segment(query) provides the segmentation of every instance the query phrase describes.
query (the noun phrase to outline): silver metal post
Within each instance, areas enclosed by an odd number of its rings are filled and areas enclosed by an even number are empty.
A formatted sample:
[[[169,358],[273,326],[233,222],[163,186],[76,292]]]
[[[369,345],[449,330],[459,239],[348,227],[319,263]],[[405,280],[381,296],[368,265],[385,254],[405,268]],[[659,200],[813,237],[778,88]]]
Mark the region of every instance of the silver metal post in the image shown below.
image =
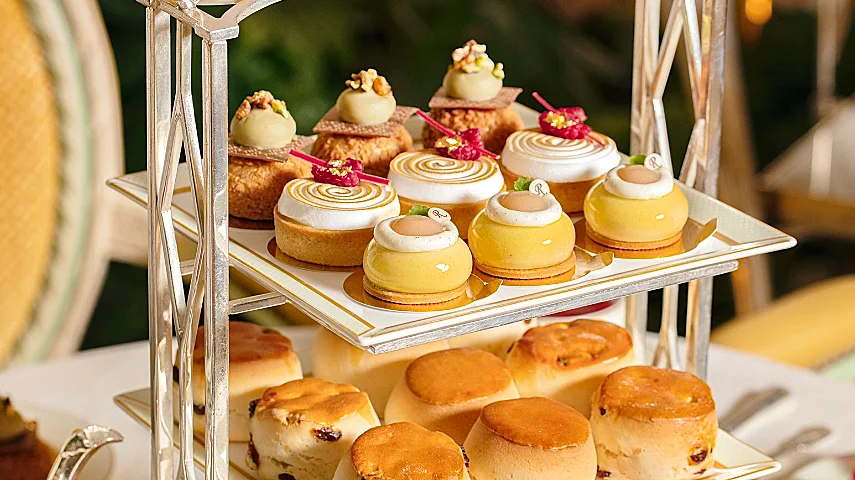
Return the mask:
[[[172,364],[172,313],[161,234],[161,219],[157,197],[167,146],[171,115],[170,15],[158,10],[156,5],[146,6],[147,142],[147,163],[149,179],[148,246],[148,272],[151,408],[152,427],[151,432],[151,475],[155,480],[171,480],[173,476],[173,413],[171,368]]]
[[[202,48],[203,135],[206,197],[205,208],[204,253],[207,280],[205,285],[206,411],[206,480],[227,480],[229,475],[228,440],[228,403],[229,307],[228,286],[229,282],[228,259],[227,131],[228,112],[227,93],[227,46],[225,41],[211,42],[203,39]]]

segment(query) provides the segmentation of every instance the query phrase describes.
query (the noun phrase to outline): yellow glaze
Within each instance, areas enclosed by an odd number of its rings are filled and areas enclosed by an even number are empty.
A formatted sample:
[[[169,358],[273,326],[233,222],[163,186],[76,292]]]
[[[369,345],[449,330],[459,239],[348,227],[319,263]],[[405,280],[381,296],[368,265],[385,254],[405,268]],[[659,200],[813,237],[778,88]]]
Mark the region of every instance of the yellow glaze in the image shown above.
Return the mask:
[[[617,196],[608,192],[601,182],[587,193],[584,205],[584,214],[588,228],[607,238],[623,242],[651,242],[664,240],[673,237],[681,232],[688,219],[688,202],[681,190],[676,185],[668,195],[655,199],[629,199]]]
[[[468,280],[472,269],[472,256],[466,244],[459,237],[454,244],[441,250],[421,252],[397,252],[383,247],[372,240],[365,252],[363,266],[365,274],[374,285],[392,291],[406,293],[438,293],[458,288]]]
[[[493,221],[482,211],[472,222],[469,231],[468,241],[474,256],[484,265],[499,268],[521,270],[550,267],[566,261],[572,254],[575,242],[575,229],[569,217],[563,212],[559,220],[544,226],[534,227],[505,225]]]

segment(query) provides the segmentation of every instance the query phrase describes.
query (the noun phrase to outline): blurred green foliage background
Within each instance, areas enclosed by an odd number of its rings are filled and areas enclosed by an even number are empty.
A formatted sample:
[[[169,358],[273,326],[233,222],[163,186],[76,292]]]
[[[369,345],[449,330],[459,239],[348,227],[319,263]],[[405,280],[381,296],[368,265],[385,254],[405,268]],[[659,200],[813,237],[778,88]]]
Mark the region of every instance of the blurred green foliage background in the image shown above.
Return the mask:
[[[347,0],[286,0],[243,21],[239,38],[229,43],[229,104],[232,110],[251,92],[265,88],[286,101],[297,122],[299,133],[309,134],[314,123],[329,109],[351,73],[372,66],[389,79],[399,104],[423,107],[440,84],[453,48],[472,38],[487,44],[490,57],[505,64],[506,84],[526,89],[519,101],[537,108],[529,93],[536,90],[556,105],[583,105],[589,116],[589,124],[614,138],[623,152],[628,150],[634,1],[626,0],[381,0],[356,2]],[[775,13],[756,42],[740,47],[744,56],[746,83],[758,162],[760,170],[812,126],[811,97],[815,60],[815,18],[811,12]],[[101,0],[101,6],[115,55],[121,81],[127,172],[145,169],[145,103],[144,10],[132,0]],[[147,338],[145,269],[114,263],[84,344],[84,348]],[[682,158],[693,118],[678,68],[674,70],[665,99],[674,158]],[[804,254],[825,258],[827,249],[803,245],[774,259],[776,272],[788,271]],[[716,279],[715,322],[730,318],[734,311],[726,276]],[[839,81],[843,94],[851,95],[855,81],[852,40],[840,64]],[[775,275],[778,294],[800,287],[805,280],[785,275]],[[195,56],[198,71],[199,54],[198,41]]]

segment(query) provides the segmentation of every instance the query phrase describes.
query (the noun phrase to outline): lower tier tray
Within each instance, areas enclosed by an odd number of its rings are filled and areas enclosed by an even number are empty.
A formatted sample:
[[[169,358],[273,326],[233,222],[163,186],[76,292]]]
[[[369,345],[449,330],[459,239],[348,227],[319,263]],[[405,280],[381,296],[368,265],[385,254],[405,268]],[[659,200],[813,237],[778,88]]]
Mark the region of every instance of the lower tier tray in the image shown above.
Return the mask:
[[[716,469],[697,480],[747,480],[761,478],[779,471],[781,464],[721,429],[719,430],[716,449]],[[150,412],[150,392],[148,388],[118,394],[114,399],[115,403],[130,416],[147,428],[151,427]],[[279,331],[290,338],[302,364],[305,376],[311,376],[311,351],[316,329],[308,327],[276,327]],[[230,461],[230,479],[257,479],[256,475],[246,464],[247,443],[232,442],[229,449]],[[194,459],[199,470],[203,469],[205,456],[204,437],[197,433],[194,437]],[[174,425],[174,439],[179,438],[177,421]]]

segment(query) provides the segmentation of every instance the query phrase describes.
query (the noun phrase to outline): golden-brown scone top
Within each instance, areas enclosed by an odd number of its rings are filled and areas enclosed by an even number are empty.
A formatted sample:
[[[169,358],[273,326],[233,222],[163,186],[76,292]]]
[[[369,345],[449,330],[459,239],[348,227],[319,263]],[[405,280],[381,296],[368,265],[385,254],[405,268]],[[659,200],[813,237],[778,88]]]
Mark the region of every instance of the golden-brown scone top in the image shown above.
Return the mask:
[[[440,432],[432,432],[420,426],[410,423],[403,422],[372,428],[357,438],[351,449],[351,461],[358,474],[364,478],[374,480],[458,480],[464,477],[465,461],[459,446],[448,436]]]
[[[255,361],[290,358],[295,356],[291,340],[274,330],[260,327],[251,323],[234,321],[229,323],[229,363],[234,365],[251,363]],[[200,326],[197,333],[193,354],[193,361],[196,366],[204,366],[204,326]]]
[[[508,388],[513,380],[511,372],[498,357],[486,351],[472,348],[459,348],[430,353],[418,358],[407,367],[405,374],[405,380],[410,391],[417,397],[426,403],[438,405],[453,405],[496,394]]]
[[[514,349],[520,349],[541,364],[551,364],[554,368],[565,369],[576,369],[622,357],[632,349],[632,338],[625,329],[604,321],[580,319],[570,322],[556,323],[528,330],[516,344]]]
[[[590,439],[591,429],[588,420],[580,413],[567,405],[541,397],[530,397],[496,402],[486,406],[482,411],[480,421],[484,426],[509,442],[519,445],[535,447],[546,450],[554,450],[583,445]]]
[[[351,385],[336,384],[317,378],[307,378],[288,382],[282,385],[267,389],[258,401],[252,414],[257,417],[278,416],[282,418],[288,423],[298,423],[304,420],[321,424],[332,425],[348,414],[357,413],[369,421],[374,417],[368,395]]]
[[[595,405],[599,405],[601,414],[609,413],[641,419],[664,418],[700,418],[715,411],[715,405],[709,386],[697,377],[689,373],[646,366],[631,366],[616,371],[605,377],[599,389],[595,394]]]

